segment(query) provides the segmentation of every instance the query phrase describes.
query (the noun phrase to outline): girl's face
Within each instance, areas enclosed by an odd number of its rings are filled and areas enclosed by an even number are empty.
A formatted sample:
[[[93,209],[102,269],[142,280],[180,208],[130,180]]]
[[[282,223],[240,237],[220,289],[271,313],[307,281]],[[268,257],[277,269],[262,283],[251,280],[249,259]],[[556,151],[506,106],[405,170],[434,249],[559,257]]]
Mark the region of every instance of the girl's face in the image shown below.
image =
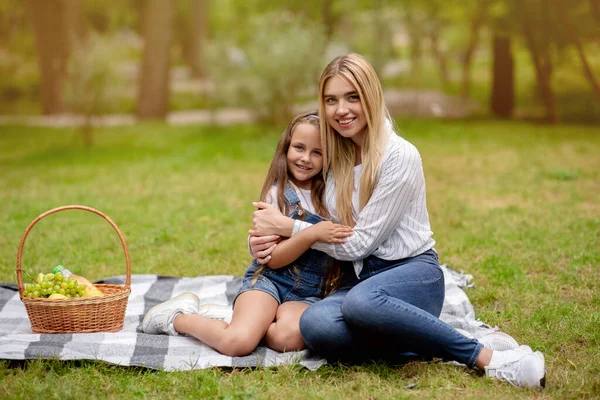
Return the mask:
[[[353,86],[340,76],[335,75],[328,79],[324,87],[323,98],[327,122],[331,127],[343,137],[350,138],[357,146],[362,147],[364,139],[367,123],[357,90]]]
[[[321,148],[319,129],[312,125],[305,123],[301,123],[294,128],[287,154],[287,165],[290,178],[297,187],[304,189],[311,189],[312,178],[322,171],[323,163],[323,156]]]

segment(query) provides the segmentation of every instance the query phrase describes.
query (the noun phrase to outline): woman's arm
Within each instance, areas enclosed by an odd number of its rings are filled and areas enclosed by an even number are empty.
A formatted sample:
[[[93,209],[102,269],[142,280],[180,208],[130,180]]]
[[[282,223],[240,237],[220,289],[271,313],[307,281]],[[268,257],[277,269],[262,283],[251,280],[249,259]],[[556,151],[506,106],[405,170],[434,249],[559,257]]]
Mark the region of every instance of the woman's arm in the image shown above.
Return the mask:
[[[271,254],[271,260],[267,264],[268,268],[275,269],[280,268],[290,264],[298,258],[316,242],[337,243],[344,243],[346,238],[352,234],[352,228],[327,221],[323,221],[309,227],[291,238],[278,243]]]
[[[344,244],[335,244],[317,243],[311,248],[322,251],[336,259],[344,261],[352,261],[362,259],[372,254],[404,222],[409,229],[413,223],[407,215],[410,208],[411,216],[427,212],[424,201],[425,185],[421,159],[417,149],[411,143],[405,142],[398,146],[394,146],[389,154],[383,159],[378,181],[371,197],[365,206],[360,212],[352,235]],[[402,240],[413,240],[409,232]],[[419,196],[423,196],[423,205],[420,204]]]
[[[255,236],[278,235],[282,237],[290,237],[294,226],[294,219],[293,219],[282,214],[279,209],[266,202],[254,202],[253,205],[259,209],[253,212],[253,228],[250,232],[250,234]]]
[[[420,156],[417,149],[411,144],[405,141],[395,145],[383,160],[379,176],[379,180],[370,199],[360,213],[352,235],[343,244],[329,243],[315,243],[312,248],[322,251],[339,260],[351,261],[361,259],[373,253],[394,231],[401,223],[407,212],[417,197],[424,194],[425,184]],[[268,234],[284,232],[286,236],[290,234],[290,225],[296,236],[296,231],[308,228],[310,224],[296,220],[293,227],[294,220],[285,223],[283,215],[274,216],[273,210],[264,211],[259,210],[254,213],[253,223],[255,228],[251,231]],[[335,196],[335,190],[328,188],[326,197]],[[423,203],[423,208],[414,212],[427,213]]]

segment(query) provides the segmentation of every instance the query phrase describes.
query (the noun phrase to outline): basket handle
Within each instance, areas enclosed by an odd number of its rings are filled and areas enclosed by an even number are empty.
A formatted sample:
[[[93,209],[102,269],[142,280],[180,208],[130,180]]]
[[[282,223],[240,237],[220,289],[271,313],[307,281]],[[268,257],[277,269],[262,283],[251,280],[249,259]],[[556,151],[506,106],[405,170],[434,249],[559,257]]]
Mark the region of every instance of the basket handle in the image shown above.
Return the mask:
[[[33,220],[26,229],[22,237],[18,250],[16,266],[17,281],[19,290],[22,295],[24,289],[21,266],[22,260],[22,254],[26,238],[34,225],[42,219],[47,216],[61,211],[77,209],[94,213],[105,219],[114,229],[118,235],[124,250],[126,261],[126,279],[125,288],[130,290],[130,277],[131,273],[130,264],[130,259],[127,245],[123,235],[115,223],[105,214],[91,207],[79,205],[68,205],[49,210],[43,213]]]

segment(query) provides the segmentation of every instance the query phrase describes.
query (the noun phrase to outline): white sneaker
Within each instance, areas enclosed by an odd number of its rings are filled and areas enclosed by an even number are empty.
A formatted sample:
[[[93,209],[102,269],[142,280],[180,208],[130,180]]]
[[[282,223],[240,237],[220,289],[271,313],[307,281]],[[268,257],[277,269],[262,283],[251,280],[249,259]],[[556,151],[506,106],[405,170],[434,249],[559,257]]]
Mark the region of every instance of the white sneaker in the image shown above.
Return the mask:
[[[546,371],[544,357],[540,351],[533,352],[530,347],[522,345],[513,350],[499,351],[494,351],[489,365],[485,367],[485,374],[489,377],[491,377],[506,381],[515,386],[522,386],[541,389],[545,386]]]
[[[197,314],[200,301],[198,296],[190,292],[186,292],[157,305],[151,308],[144,317],[141,328],[144,333],[153,334],[158,334],[165,333],[171,335],[178,335],[173,326],[173,321],[176,315],[181,313],[186,314]]]
[[[482,344],[487,348],[492,350],[497,351],[513,350],[518,348],[519,346],[518,342],[511,336],[505,333],[501,332],[492,332],[478,339],[478,341]]]
[[[218,304],[200,304],[198,311],[198,315],[201,316],[213,319],[222,320],[230,324],[232,318],[233,310],[231,306],[222,305]]]

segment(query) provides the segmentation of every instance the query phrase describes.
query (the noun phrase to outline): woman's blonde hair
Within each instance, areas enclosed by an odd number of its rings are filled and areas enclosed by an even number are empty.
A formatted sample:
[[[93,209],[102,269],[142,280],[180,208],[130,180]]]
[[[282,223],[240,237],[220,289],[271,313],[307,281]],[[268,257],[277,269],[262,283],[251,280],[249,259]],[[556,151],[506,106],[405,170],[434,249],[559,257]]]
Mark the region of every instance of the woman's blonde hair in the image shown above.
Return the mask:
[[[382,87],[375,71],[365,58],[355,53],[337,57],[329,63],[322,73],[319,86],[319,112],[322,117],[326,116],[324,97],[325,86],[329,79],[335,76],[339,76],[355,88],[358,94],[367,123],[363,145],[361,150],[362,170],[360,178],[359,203],[360,211],[364,207],[370,198],[376,185],[384,149],[388,139],[386,121],[391,119],[384,102]],[[354,167],[356,156],[356,146],[350,138],[345,138],[338,134],[327,122],[326,118],[320,118],[322,147],[326,149],[323,167],[323,174],[326,178],[329,172],[332,173],[336,186],[336,211],[341,223],[353,227],[355,223],[352,213],[352,194],[354,182]]]

